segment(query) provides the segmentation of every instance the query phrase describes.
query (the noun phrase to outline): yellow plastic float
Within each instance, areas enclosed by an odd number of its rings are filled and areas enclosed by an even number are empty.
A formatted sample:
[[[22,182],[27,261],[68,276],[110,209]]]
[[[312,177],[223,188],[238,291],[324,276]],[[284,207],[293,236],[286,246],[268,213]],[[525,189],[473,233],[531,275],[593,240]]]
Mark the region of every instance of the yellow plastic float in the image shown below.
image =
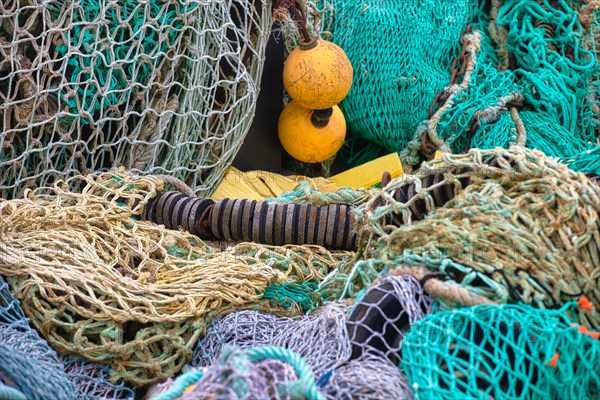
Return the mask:
[[[348,93],[351,87],[353,78],[353,71],[351,63],[343,50],[335,44],[327,41],[314,39],[307,43],[301,43],[288,57],[284,66],[283,75],[284,86],[290,97],[299,104],[310,109],[327,109],[341,102]]]
[[[300,161],[308,163],[315,163],[324,161],[334,156],[342,146],[346,135],[346,121],[339,107],[334,106],[324,110],[312,110],[304,107],[295,101],[291,101],[281,113],[278,125],[278,132],[280,141],[283,147],[291,156]]]

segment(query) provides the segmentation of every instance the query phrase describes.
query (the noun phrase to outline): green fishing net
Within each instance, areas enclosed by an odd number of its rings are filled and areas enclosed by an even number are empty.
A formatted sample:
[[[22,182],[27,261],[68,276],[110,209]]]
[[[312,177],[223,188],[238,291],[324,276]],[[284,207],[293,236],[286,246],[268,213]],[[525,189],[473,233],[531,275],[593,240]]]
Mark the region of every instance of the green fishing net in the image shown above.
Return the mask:
[[[444,155],[440,161],[423,163],[417,175],[406,175],[389,183],[381,193],[357,208],[357,228],[365,246],[372,242],[370,255],[389,268],[405,265],[419,267],[454,289],[442,291],[439,297],[450,306],[479,304],[483,302],[512,303],[526,303],[541,308],[552,309],[585,295],[595,307],[578,315],[580,323],[595,329],[600,328],[600,293],[598,289],[600,282],[600,187],[583,174],[572,170],[555,159],[535,150],[514,146],[509,149],[480,150],[474,149],[463,155]],[[413,185],[414,196],[408,201],[396,195],[404,185]],[[440,178],[435,185],[426,186],[422,183],[433,176]],[[409,222],[399,227],[389,222],[399,218]],[[445,196],[448,201],[441,205],[440,198]]]
[[[405,371],[415,398],[424,399],[513,399],[517,398],[558,399],[592,399],[600,396],[600,378],[598,374],[598,366],[600,362],[600,343],[591,332],[572,322],[570,312],[574,305],[570,303],[558,310],[542,310],[523,305],[510,305],[500,306],[486,305],[432,314],[415,323],[402,343],[402,367]]]
[[[359,134],[363,138],[374,142],[390,151],[396,151],[406,147],[418,125],[428,117],[429,108],[435,96],[447,85],[451,75],[449,67],[454,57],[460,53],[459,39],[468,19],[467,10],[464,6],[464,0],[456,0],[441,2],[431,0],[419,1],[373,0],[368,2],[358,1],[335,1],[335,16],[332,28],[333,41],[342,47],[351,61],[355,72],[353,85],[347,98],[341,103],[349,130]]]
[[[352,90],[341,105],[348,123],[348,140],[342,152],[348,165],[357,165],[388,152],[399,152],[404,164],[415,165],[433,154],[434,149],[457,153],[475,147],[486,148],[505,147],[518,140],[519,132],[527,146],[561,158],[573,157],[594,147],[600,136],[598,41],[600,34],[598,15],[594,5],[576,1],[518,0],[482,2],[471,0],[435,1],[331,0],[335,10],[331,29],[332,39],[345,50],[356,72]]]

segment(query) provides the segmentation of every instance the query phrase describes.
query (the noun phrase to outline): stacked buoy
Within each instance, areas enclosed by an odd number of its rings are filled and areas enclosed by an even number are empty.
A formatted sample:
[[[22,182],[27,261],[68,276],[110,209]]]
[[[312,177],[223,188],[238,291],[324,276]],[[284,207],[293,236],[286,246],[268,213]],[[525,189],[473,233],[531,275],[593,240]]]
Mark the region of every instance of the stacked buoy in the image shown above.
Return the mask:
[[[302,41],[296,49],[290,53],[284,66],[283,75],[284,88],[292,99],[283,110],[280,117],[278,127],[279,138],[284,149],[297,160],[308,163],[322,162],[334,156],[343,145],[346,133],[346,122],[341,110],[337,105],[345,98],[351,88],[353,76],[353,68],[348,58],[342,49],[334,43],[313,38],[309,42]]]

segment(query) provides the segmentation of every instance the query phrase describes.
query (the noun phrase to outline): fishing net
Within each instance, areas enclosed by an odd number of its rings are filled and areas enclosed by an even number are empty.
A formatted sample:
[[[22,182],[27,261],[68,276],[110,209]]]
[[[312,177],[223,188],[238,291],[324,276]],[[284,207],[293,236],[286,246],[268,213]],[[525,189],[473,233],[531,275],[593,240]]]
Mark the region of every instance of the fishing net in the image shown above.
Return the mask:
[[[397,268],[396,274],[409,273],[420,279],[428,278],[424,287],[431,295],[433,289],[445,303],[474,305],[484,302],[522,302],[542,308],[554,308],[585,295],[595,307],[579,314],[580,322],[590,327],[600,327],[600,274],[600,187],[583,174],[575,172],[564,165],[538,151],[515,146],[511,149],[473,150],[464,155],[445,155],[440,162],[425,163],[417,175],[408,175],[393,181],[379,195],[358,209],[362,237],[378,237],[381,245],[371,254],[387,266],[413,265],[418,268]],[[409,200],[393,195],[408,185],[414,194]],[[438,183],[425,187],[423,182],[433,176],[440,178]],[[400,228],[398,222],[407,222]]]
[[[91,361],[107,364],[113,372],[113,379],[124,379],[135,387],[169,378],[191,358],[194,345],[209,323],[220,315],[242,309],[266,310],[285,315],[299,315],[303,308],[295,302],[298,292],[308,308],[316,306],[319,300],[318,295],[311,287],[321,281],[335,266],[348,260],[353,253],[343,252],[331,253],[318,246],[291,246],[273,247],[244,243],[221,250],[208,246],[195,236],[138,220],[146,205],[162,188],[162,181],[155,177],[143,177],[118,172],[75,177],[27,193],[23,199],[0,201],[0,274],[8,277],[12,290],[35,327],[41,330],[52,347],[66,354],[79,355]]]
[[[306,316],[287,318],[254,311],[241,311],[230,314],[214,322],[207,330],[206,336],[198,343],[191,366],[215,366],[225,347],[232,345],[244,349],[270,345],[288,349],[303,357],[318,380],[320,391],[333,399],[363,398],[367,399],[390,398],[411,398],[404,374],[397,366],[400,360],[401,342],[406,332],[414,322],[422,318],[430,311],[433,299],[425,293],[416,280],[409,276],[391,276],[379,280],[360,297],[350,310],[345,302],[329,303],[318,311]]]
[[[320,390],[332,399],[385,399],[389,398],[400,399],[412,399],[411,392],[403,372],[397,367],[400,361],[402,341],[413,324],[431,311],[433,299],[423,291],[422,287],[412,276],[387,276],[373,283],[357,300],[352,307],[347,319],[346,325],[352,350],[349,360],[330,371],[319,379]]]
[[[341,104],[349,131],[392,152],[405,148],[420,123],[428,117],[429,108],[434,98],[448,83],[451,77],[450,66],[454,58],[460,54],[459,38],[468,20],[466,1],[458,0],[439,2],[433,0],[419,1],[374,0],[367,2],[350,0],[332,2],[335,8],[334,19],[331,29],[333,41],[344,49],[354,68],[355,75],[350,93]]]
[[[350,400],[354,399],[369,400],[391,399],[404,400],[412,400],[412,394],[405,375],[402,370],[388,360],[368,355],[358,359],[354,359],[336,368],[327,378],[326,383],[319,389],[331,400]]]
[[[438,149],[448,152],[460,152],[476,147],[489,149],[515,142],[519,130],[524,132],[523,144],[558,157],[572,157],[591,148],[600,137],[599,74],[597,63],[600,26],[597,2],[518,0],[482,2],[471,0],[455,0],[441,3],[433,1],[404,1],[400,4],[392,0],[350,1],[332,0],[321,6],[321,10],[334,9],[330,31],[333,41],[343,47],[357,72],[350,93],[340,105],[347,119],[349,133],[347,143],[341,152],[349,165],[358,165],[390,151],[399,152],[404,165],[415,165]]]
[[[7,284],[0,276],[0,392],[25,397],[14,397],[18,399],[43,400],[49,398],[63,400],[71,400],[75,398],[75,389],[65,372],[56,354],[40,336],[34,330],[29,327],[27,320],[19,307],[18,301],[11,294]]]
[[[106,366],[72,358],[65,357],[61,357],[66,374],[76,387],[78,392],[77,400],[94,400],[98,399],[109,400],[133,400],[135,395],[135,391],[127,387],[123,381],[115,383],[110,383],[110,370]]]
[[[221,400],[254,399],[296,399],[319,400],[325,399],[317,389],[313,376],[308,366],[299,355],[286,349],[268,346],[243,350],[233,347],[225,348],[217,363],[206,370],[195,370],[181,376],[164,392],[158,395],[155,399],[160,400],[180,399],[184,400],[217,399]]]
[[[0,197],[19,197],[26,187],[50,184],[58,177],[67,177],[79,172],[105,171],[120,164],[139,173],[166,173],[182,179],[200,195],[209,195],[235,156],[250,126],[254,113],[271,21],[270,2],[242,0],[213,1],[164,0],[104,2],[97,0],[39,2],[30,0],[19,0],[0,3]]]
[[[600,146],[590,150],[587,150],[570,158],[563,160],[569,167],[575,170],[583,172],[587,172],[595,174],[600,176]]]
[[[383,279],[373,284],[359,301],[353,305],[353,310],[348,319],[347,325],[349,338],[352,345],[352,358],[356,359],[368,354],[373,354],[385,359],[389,359],[394,365],[398,364],[400,355],[401,345],[405,332],[409,330],[413,323],[421,319],[431,311],[433,299],[424,292],[420,284],[412,276],[391,276]]]
[[[282,347],[293,351],[302,357],[317,377],[345,361],[350,357],[351,349],[346,326],[346,312],[347,306],[342,303],[330,303],[317,312],[309,315],[292,318],[280,317],[270,314],[253,311],[241,311],[230,314],[214,322],[208,329],[205,337],[197,344],[191,366],[208,366],[216,362],[225,345],[234,345],[241,348],[248,348],[268,345]]]
[[[480,306],[433,314],[416,323],[403,342],[403,365],[415,398],[448,399],[478,398],[511,399],[517,398],[570,399],[597,398],[600,393],[600,379],[597,372],[600,354],[600,342],[596,334],[572,322],[569,309],[574,304],[568,304],[559,310],[541,310],[524,305]]]

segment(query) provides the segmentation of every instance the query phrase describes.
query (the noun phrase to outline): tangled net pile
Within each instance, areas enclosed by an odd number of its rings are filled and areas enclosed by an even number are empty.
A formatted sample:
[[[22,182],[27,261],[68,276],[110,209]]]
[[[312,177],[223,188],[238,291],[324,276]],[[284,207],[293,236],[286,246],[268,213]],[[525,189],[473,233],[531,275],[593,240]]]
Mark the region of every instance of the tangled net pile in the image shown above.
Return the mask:
[[[193,346],[213,317],[237,309],[250,308],[290,314],[301,312],[300,306],[286,298],[286,293],[301,285],[322,280],[333,267],[349,256],[346,252],[330,253],[322,248],[293,246],[276,247],[242,244],[219,251],[208,246],[195,236],[137,220],[145,205],[162,187],[162,181],[152,177],[107,173],[96,176],[74,177],[50,187],[37,189],[20,200],[0,201],[0,253],[0,274],[9,277],[13,291],[35,326],[42,331],[51,345],[62,352],[79,355],[110,366],[115,375],[137,386],[169,378],[190,359]],[[70,191],[69,187],[79,187],[81,191]],[[261,299],[274,291],[278,294]]]
[[[570,311],[579,324],[575,332],[594,337],[599,321],[600,185],[540,152],[515,145],[511,149],[473,150],[463,155],[448,155],[422,166],[419,173],[398,178],[356,205],[359,253],[331,252],[317,246],[271,246],[243,243],[219,249],[202,242],[198,237],[139,219],[148,202],[163,190],[164,181],[152,176],[142,177],[120,171],[77,177],[26,193],[24,199],[0,201],[0,269],[31,321],[55,350],[109,366],[110,378],[95,366],[69,366],[66,373],[76,382],[80,394],[105,393],[119,399],[131,393],[120,381],[139,388],[174,377],[190,359],[197,375],[183,374],[187,387],[174,398],[212,392],[218,398],[252,398],[257,392],[285,398],[291,393],[311,393],[318,398],[410,398],[423,373],[410,371],[418,365],[405,359],[405,346],[421,320],[444,310],[487,303],[511,303],[526,316],[535,308],[556,308],[585,296],[590,302]],[[262,346],[278,346],[283,352],[260,368],[249,367],[246,352],[253,354]],[[278,356],[307,364],[299,375],[275,366]],[[579,374],[564,356],[571,375],[580,377],[590,394],[595,390],[592,376]],[[243,355],[229,357],[224,345],[241,346]],[[481,336],[466,336],[473,347],[487,346]],[[463,355],[460,351],[448,355],[442,366]],[[409,184],[410,200],[397,196]],[[490,363],[512,371],[493,356]],[[162,396],[183,385],[179,379]],[[551,390],[544,386],[534,386],[534,393]],[[444,203],[442,192],[451,199]]]
[[[144,221],[145,207],[165,189],[166,178],[135,173],[170,173],[194,187],[197,194],[207,195],[233,157],[251,121],[270,16],[267,1],[166,1],[99,3],[94,0],[60,3],[0,2],[0,116],[0,192],[13,200],[0,200],[0,276],[0,329],[0,391],[16,398],[131,398],[145,394],[161,399],[246,399],[257,398],[360,399],[565,397],[595,398],[599,397],[600,322],[600,185],[590,173],[600,173],[598,135],[600,125],[599,2],[562,0],[422,1],[309,1],[310,31],[328,30],[349,55],[357,75],[352,91],[343,104],[351,131],[348,161],[358,163],[383,151],[398,151],[407,169],[421,165],[416,172],[385,183],[382,190],[348,190],[322,194],[306,183],[270,202],[351,205],[355,212],[358,252],[335,252],[311,245],[207,244],[192,234]],[[130,169],[70,177],[76,171],[106,170],[119,163]],[[58,176],[67,177],[51,186],[27,189]],[[285,32],[294,33],[293,23],[283,18]],[[20,307],[53,350],[28,324]],[[426,163],[437,149],[448,153]]]
[[[255,109],[267,40],[271,24],[270,1],[233,0],[212,2],[180,0],[153,0],[141,3],[133,0],[106,2],[95,0],[69,1],[45,1],[19,0],[0,3],[0,197],[20,196],[25,188],[49,184],[57,178],[96,171],[104,171],[121,165],[138,172],[173,175],[192,186],[199,195],[210,194],[235,156],[251,124]]]
[[[234,345],[241,348],[272,345],[286,348],[295,352],[303,357],[317,377],[349,358],[351,350],[347,330],[345,326],[346,310],[347,306],[342,303],[330,303],[317,313],[307,316],[302,316],[294,318],[281,317],[255,311],[241,311],[230,314],[212,324],[203,339],[198,343],[191,366],[209,366],[216,361],[224,345]]]
[[[319,400],[323,399],[316,386],[313,375],[307,365],[299,355],[286,349],[270,346],[242,350],[234,348],[225,348],[220,358],[208,371],[196,370],[181,376],[168,390],[156,398],[160,400],[166,400],[178,398],[183,400],[212,399],[226,400],[231,399],[242,399],[246,400],[257,399],[302,399]]]
[[[588,178],[538,151],[515,147],[510,150],[472,150],[463,155],[445,155],[441,162],[424,164],[417,175],[407,176],[392,182],[376,197],[358,209],[362,216],[363,236],[378,237],[381,249],[375,257],[388,265],[400,266],[404,264],[421,268],[407,268],[408,273],[421,276],[423,269],[438,272],[458,290],[467,290],[445,300],[452,304],[472,305],[490,301],[502,303],[524,302],[542,308],[554,308],[585,295],[596,307],[580,315],[581,322],[591,328],[600,328],[600,186],[591,182]],[[424,201],[430,211],[424,219],[401,227],[386,225],[393,213],[402,215],[405,221],[411,221],[411,206],[418,201]],[[443,207],[432,207],[436,201],[435,197],[444,186],[454,183],[458,189],[466,176],[471,182]],[[404,204],[393,197],[395,190],[412,182],[419,183],[416,196]],[[444,181],[425,189],[420,187],[421,178],[435,174],[444,176]],[[496,166],[485,163],[484,159],[493,159]]]

